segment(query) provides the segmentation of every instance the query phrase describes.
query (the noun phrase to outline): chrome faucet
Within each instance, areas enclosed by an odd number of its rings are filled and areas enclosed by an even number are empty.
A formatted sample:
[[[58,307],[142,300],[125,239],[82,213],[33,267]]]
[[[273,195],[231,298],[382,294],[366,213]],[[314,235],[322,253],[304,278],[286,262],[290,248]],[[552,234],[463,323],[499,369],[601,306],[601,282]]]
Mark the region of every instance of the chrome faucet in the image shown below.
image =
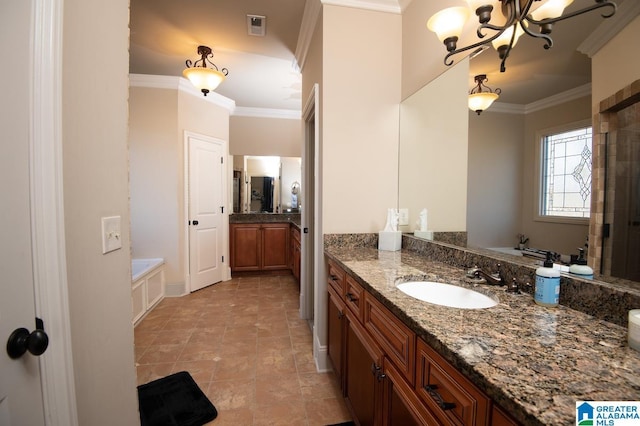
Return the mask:
[[[492,273],[487,273],[477,266],[474,267],[467,270],[466,275],[467,277],[472,279],[479,280],[484,278],[488,284],[502,286],[506,284],[506,282],[504,278],[500,266],[501,266],[498,262],[497,267],[497,271]]]

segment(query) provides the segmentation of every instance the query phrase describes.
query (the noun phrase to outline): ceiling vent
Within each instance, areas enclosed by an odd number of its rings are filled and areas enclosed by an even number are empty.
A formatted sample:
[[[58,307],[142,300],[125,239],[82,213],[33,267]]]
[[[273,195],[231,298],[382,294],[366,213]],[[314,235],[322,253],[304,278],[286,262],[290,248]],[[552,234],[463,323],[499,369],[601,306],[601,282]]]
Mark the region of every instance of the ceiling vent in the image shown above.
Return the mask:
[[[266,28],[266,17],[258,15],[247,15],[247,21],[248,35],[253,36],[257,36],[261,37],[265,36]]]

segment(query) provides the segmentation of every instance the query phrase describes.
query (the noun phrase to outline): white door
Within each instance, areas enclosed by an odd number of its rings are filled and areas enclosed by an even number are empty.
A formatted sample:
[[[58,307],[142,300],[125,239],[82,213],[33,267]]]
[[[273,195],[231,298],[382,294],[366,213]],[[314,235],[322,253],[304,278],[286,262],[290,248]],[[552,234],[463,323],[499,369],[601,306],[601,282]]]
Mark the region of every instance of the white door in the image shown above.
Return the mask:
[[[223,142],[194,135],[188,135],[188,146],[189,158],[188,162],[189,222],[189,249],[190,291],[192,292],[222,280],[223,265],[222,260],[223,252],[223,212],[225,204],[223,200],[224,167]]]
[[[25,328],[31,332],[35,327],[35,311],[32,263],[30,197],[29,142],[30,117],[29,112],[29,73],[31,58],[30,39],[32,4],[27,1],[8,1],[0,3],[0,56],[27,66],[5,68],[0,84],[0,127],[3,141],[0,145],[0,196],[2,200],[0,211],[0,222],[3,228],[0,249],[0,337],[1,341],[0,368],[0,425],[44,425],[43,395],[41,386],[39,359],[28,352],[17,359],[10,358],[6,349],[7,341],[14,329]]]

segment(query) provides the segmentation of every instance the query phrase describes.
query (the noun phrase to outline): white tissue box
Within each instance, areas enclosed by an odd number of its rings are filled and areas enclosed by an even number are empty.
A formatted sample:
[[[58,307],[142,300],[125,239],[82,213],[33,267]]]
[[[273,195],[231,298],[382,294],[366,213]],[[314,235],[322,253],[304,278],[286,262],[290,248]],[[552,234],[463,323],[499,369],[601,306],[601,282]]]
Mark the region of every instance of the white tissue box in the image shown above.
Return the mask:
[[[402,239],[402,231],[380,231],[379,236],[378,249],[385,251],[397,251],[401,249]]]
[[[414,236],[417,237],[430,240],[433,240],[434,231],[420,231],[416,230],[415,232],[414,230]]]

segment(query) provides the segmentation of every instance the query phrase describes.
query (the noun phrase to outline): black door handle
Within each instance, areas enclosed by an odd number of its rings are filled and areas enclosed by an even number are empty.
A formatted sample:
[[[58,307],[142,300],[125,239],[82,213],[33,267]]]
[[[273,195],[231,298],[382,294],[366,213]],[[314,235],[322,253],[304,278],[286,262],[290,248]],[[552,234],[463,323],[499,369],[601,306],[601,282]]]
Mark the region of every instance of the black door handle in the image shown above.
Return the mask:
[[[20,358],[27,350],[33,355],[38,356],[43,354],[47,349],[49,340],[44,328],[43,322],[40,318],[36,318],[36,329],[31,333],[25,328],[19,328],[13,331],[8,340],[7,345],[7,354],[13,359]]]
[[[197,220],[193,220],[192,223],[194,225],[198,225],[199,223],[199,221]]]

